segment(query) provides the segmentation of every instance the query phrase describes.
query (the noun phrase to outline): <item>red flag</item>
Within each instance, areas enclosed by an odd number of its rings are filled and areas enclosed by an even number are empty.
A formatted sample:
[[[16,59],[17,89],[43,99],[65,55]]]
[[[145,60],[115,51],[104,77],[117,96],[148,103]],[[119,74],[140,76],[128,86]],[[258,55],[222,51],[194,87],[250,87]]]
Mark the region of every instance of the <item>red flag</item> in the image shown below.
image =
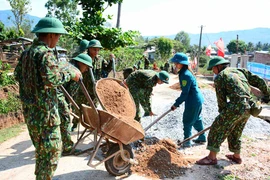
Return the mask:
[[[221,37],[220,40],[219,40],[213,43],[217,46],[218,50],[218,51],[217,55],[223,57],[224,57],[225,53],[224,48],[224,43]]]
[[[209,45],[206,49],[206,55],[209,56],[211,55],[211,48],[212,50],[211,45]]]

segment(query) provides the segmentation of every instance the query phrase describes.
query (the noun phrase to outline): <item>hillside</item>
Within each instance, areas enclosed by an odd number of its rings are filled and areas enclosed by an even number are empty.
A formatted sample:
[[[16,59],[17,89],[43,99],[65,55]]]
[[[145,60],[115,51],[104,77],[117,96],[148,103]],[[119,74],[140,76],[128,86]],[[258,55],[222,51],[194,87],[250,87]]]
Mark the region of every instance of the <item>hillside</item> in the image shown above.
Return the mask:
[[[265,43],[270,43],[270,28],[255,28],[253,29],[243,30],[231,31],[227,31],[216,33],[203,33],[202,36],[202,46],[207,46],[210,44],[214,45],[213,44],[213,43],[221,38],[222,38],[226,46],[231,40],[236,39],[237,35],[239,36],[239,40],[242,40],[247,43],[250,42],[257,44],[258,42]],[[10,27],[14,25],[11,19],[15,19],[14,18],[12,12],[9,10],[0,10],[0,20],[6,27]],[[191,40],[190,44],[192,45],[196,44],[197,46],[199,43],[200,34],[193,34],[189,33],[189,36]],[[26,18],[32,21],[32,26],[33,26],[39,21],[40,17],[29,15],[27,13]],[[154,34],[151,36],[145,36],[144,38],[148,37],[150,39],[156,37],[160,37],[160,35],[156,35]],[[172,39],[174,39],[176,34],[172,34],[174,35],[168,35],[164,37],[166,37]],[[9,18],[10,16],[11,18],[10,20]]]
[[[214,45],[213,44],[213,43],[221,38],[223,39],[225,45],[226,45],[232,40],[236,39],[238,34],[240,40],[244,41],[246,43],[251,42],[255,44],[259,42],[264,43],[269,43],[270,41],[270,28],[255,28],[253,29],[245,30],[231,31],[227,31],[216,33],[203,33],[202,36],[202,40],[201,42],[202,46],[207,46],[210,44]],[[196,44],[197,46],[199,43],[200,34],[196,34],[189,34],[190,40],[191,38],[190,44],[192,45]],[[174,35],[169,35],[164,37],[166,37],[172,39],[174,39],[176,35],[175,33]],[[155,36],[149,36],[150,39],[156,37],[160,37],[157,35]]]
[[[12,10],[0,10],[0,20],[5,26],[6,27],[10,27],[14,26],[13,20],[14,22],[14,16],[12,12],[10,11]],[[40,18],[36,16],[34,16],[27,14],[26,17],[26,19],[31,20],[29,21],[33,23],[31,23],[32,25],[33,28],[36,23],[37,25],[37,21],[38,22]]]

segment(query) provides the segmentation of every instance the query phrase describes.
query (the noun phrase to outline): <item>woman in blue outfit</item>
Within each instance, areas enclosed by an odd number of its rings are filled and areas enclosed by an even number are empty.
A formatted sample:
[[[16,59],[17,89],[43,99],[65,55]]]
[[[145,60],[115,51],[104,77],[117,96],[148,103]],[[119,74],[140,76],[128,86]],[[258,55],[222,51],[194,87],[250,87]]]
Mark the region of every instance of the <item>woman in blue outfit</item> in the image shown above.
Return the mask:
[[[180,70],[178,72],[180,87],[182,90],[180,97],[177,98],[171,109],[173,111],[181,104],[185,101],[185,109],[183,115],[183,121],[184,139],[191,137],[192,133],[192,127],[194,127],[198,132],[204,129],[204,128],[201,115],[202,107],[204,100],[203,96],[199,88],[195,77],[192,71],[189,67],[188,56],[183,53],[176,53],[173,58],[172,57],[170,61],[175,64],[176,68]],[[193,140],[193,142],[198,143],[202,143],[206,142],[206,138],[205,134],[201,134],[197,139]],[[183,147],[190,147],[192,142],[188,141],[183,144]]]

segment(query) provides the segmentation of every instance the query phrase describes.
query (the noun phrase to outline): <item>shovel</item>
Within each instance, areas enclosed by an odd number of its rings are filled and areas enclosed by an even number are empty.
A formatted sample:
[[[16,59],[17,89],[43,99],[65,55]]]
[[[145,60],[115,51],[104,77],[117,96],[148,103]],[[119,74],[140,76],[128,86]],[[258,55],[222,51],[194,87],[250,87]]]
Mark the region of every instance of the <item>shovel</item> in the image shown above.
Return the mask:
[[[166,115],[173,110],[170,109],[164,113],[149,125],[144,129],[145,132],[160,120]]]

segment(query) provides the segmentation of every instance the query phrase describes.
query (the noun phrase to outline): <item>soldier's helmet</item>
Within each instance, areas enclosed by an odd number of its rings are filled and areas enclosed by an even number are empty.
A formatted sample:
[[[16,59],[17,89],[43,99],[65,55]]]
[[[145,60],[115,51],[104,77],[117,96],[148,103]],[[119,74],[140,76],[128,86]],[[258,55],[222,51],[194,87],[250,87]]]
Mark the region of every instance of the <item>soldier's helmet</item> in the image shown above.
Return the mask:
[[[167,83],[168,85],[169,81],[169,74],[165,71],[164,70],[160,71],[160,72],[156,74],[159,79],[165,83]]]
[[[230,64],[230,62],[229,61],[224,59],[225,58],[218,56],[216,56],[212,58],[209,62],[207,70],[212,70],[213,67],[221,64]]]
[[[77,56],[73,58],[75,60],[81,62],[90,67],[92,67],[92,59],[88,54],[82,53]]]
[[[46,17],[39,20],[39,21],[31,32],[34,33],[38,34],[41,33],[48,33],[63,34],[67,34],[67,32],[64,28],[64,27],[61,21],[56,18],[52,17]]]
[[[177,53],[169,60],[173,63],[177,63],[185,65],[189,65],[189,63],[187,55],[183,53],[177,52],[179,53]]]
[[[85,39],[81,40],[79,48],[80,52],[81,52],[85,51],[88,47],[89,43],[89,41]]]
[[[89,40],[88,48],[92,47],[103,48],[99,40],[94,39],[90,41]]]

